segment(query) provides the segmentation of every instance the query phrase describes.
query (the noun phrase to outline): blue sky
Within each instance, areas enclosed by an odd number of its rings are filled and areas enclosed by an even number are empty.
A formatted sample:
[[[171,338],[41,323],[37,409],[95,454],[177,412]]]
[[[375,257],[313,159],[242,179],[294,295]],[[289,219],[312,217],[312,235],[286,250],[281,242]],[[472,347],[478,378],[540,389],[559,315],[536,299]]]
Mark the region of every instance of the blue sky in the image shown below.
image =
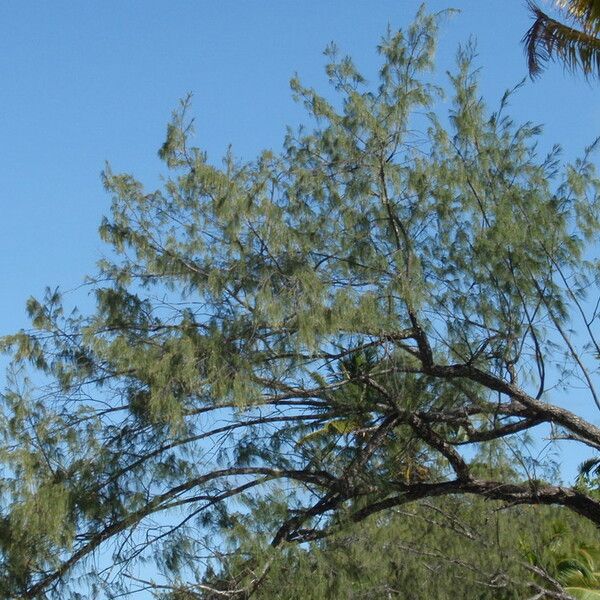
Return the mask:
[[[266,0],[53,2],[5,0],[0,6],[0,157],[0,275],[0,335],[26,325],[24,301],[30,294],[39,295],[46,284],[71,289],[90,271],[103,249],[95,230],[110,201],[100,185],[99,173],[108,159],[116,170],[130,171],[153,186],[161,167],[156,157],[170,112],[185,93],[193,92],[198,143],[216,160],[231,142],[236,153],[248,159],[263,147],[279,147],[286,124],[293,125],[302,119],[302,109],[292,102],[287,81],[297,71],[305,82],[324,88],[322,48],[333,39],[368,72],[376,66],[374,48],[388,23],[394,28],[410,22],[420,2],[412,0]],[[474,34],[478,40],[484,95],[492,101],[526,74],[520,39],[530,21],[523,0],[453,1],[462,13],[447,20],[442,29],[439,58],[443,70],[450,65],[457,44]],[[528,84],[512,103],[516,116],[544,123],[548,145],[559,141],[570,157],[600,133],[598,86],[566,75],[555,65],[537,82]],[[432,11],[447,7],[449,0],[429,2]]]
[[[296,125],[303,117],[303,110],[292,101],[288,81],[296,71],[305,83],[325,88],[323,48],[333,40],[370,74],[376,67],[375,47],[388,24],[395,28],[409,24],[420,3],[414,0],[174,0],[54,2],[5,0],[0,5],[0,182],[0,276],[0,335],[28,325],[23,304],[29,295],[41,295],[46,284],[68,290],[79,284],[105,250],[95,233],[102,214],[107,212],[110,200],[101,187],[99,174],[107,159],[116,171],[130,171],[153,187],[162,169],[155,153],[161,144],[170,112],[188,92],[193,92],[198,144],[216,161],[231,143],[236,154],[249,160],[263,147],[279,148],[286,125]],[[439,56],[441,73],[451,66],[458,42],[477,37],[483,94],[493,105],[505,91],[527,75],[520,39],[531,21],[523,0],[437,0],[427,3],[431,11],[453,6],[463,11],[445,21],[441,33]],[[562,143],[567,157],[573,157],[600,134],[599,85],[563,73],[561,66],[551,66],[539,81],[527,83],[512,102],[512,113],[519,119],[545,123],[544,144]]]

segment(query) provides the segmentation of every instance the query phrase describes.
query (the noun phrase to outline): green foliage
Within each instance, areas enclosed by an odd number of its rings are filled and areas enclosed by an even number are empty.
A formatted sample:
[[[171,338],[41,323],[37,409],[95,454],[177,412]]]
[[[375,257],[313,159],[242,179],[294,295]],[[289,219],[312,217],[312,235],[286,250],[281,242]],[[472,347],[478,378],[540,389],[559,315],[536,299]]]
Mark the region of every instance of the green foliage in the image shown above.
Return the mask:
[[[598,562],[600,558],[600,548],[597,537],[586,536],[584,532],[563,520],[554,519],[549,521],[549,525],[537,541],[537,550],[533,549],[532,545],[528,546],[521,541],[524,550],[531,563],[537,567],[541,567],[539,579],[543,582],[548,575],[554,578],[563,586],[565,591],[577,600],[594,600],[600,596],[600,572],[598,572]]]
[[[110,250],[90,283],[97,304],[89,316],[67,311],[57,290],[27,304],[33,327],[1,341],[13,360],[0,418],[0,589],[5,598],[77,598],[82,593],[122,597],[146,585],[157,593],[197,594],[206,571],[230,553],[240,560],[227,584],[240,599],[259,589],[270,568],[284,576],[280,553],[309,570],[311,557],[292,546],[335,535],[339,562],[344,562],[344,529],[379,513],[384,524],[391,510],[428,498],[447,505],[464,496],[462,508],[559,504],[599,525],[600,505],[590,487],[561,485],[548,462],[527,455],[532,430],[542,423],[588,450],[600,448],[600,430],[568,409],[569,399],[585,380],[588,394],[600,406],[589,357],[600,350],[586,311],[586,297],[597,288],[598,264],[589,258],[599,233],[600,183],[588,152],[572,165],[562,165],[557,147],[546,157],[538,156],[539,125],[514,123],[506,114],[510,91],[494,112],[481,100],[471,46],[461,48],[448,84],[449,104],[438,103],[443,91],[430,81],[439,19],[421,9],[413,25],[385,36],[377,48],[382,62],[374,84],[332,46],[327,52],[331,94],[323,96],[294,77],[292,90],[314,124],[288,131],[280,152],[267,151],[243,164],[230,151],[218,167],[193,143],[187,98],[175,112],[159,154],[166,167],[163,187],[149,192],[134,176],[105,169],[103,180],[113,204],[99,231]],[[401,578],[419,578],[424,596],[442,593],[417,563]],[[393,525],[369,532],[382,547],[393,547]],[[139,564],[154,565],[153,583],[138,582],[132,574]],[[398,524],[402,535],[417,534],[423,524],[416,518]],[[112,555],[111,566],[95,565],[93,557]],[[458,541],[449,534],[443,543],[459,552]],[[368,588],[359,558],[353,563]],[[508,452],[515,458],[508,466],[500,460]],[[473,551],[465,560],[488,560]]]
[[[332,599],[361,600],[385,598],[411,599],[434,598],[441,600],[458,598],[483,600],[522,599],[546,589],[549,593],[539,598],[550,598],[556,589],[548,578],[558,578],[574,598],[580,598],[573,584],[588,568],[593,547],[583,543],[596,544],[595,551],[599,549],[597,537],[578,520],[561,510],[529,507],[506,512],[499,507],[480,500],[469,501],[454,498],[413,505],[347,528],[344,532],[305,547],[291,546],[279,557],[255,595],[260,600],[280,598],[283,590],[288,600],[311,600]],[[207,587],[222,590],[223,582],[232,580],[232,571],[248,569],[243,555],[239,555],[224,559],[219,577],[213,573],[204,580]],[[576,565],[571,571],[565,558],[576,549],[581,560],[569,562]],[[205,591],[203,598],[215,600],[219,595]],[[529,564],[535,565],[546,579],[531,571]]]
[[[577,480],[578,484],[584,488],[598,491],[600,490],[600,459],[595,457],[585,460],[579,467],[579,474]]]

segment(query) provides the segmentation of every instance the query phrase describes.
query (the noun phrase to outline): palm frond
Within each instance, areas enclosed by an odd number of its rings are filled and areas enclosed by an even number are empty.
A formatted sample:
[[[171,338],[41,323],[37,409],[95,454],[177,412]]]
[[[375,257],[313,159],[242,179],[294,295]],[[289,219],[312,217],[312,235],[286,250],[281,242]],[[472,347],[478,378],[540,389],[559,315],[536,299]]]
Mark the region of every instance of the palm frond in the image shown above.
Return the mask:
[[[600,39],[591,33],[585,31],[587,20],[576,18],[584,25],[583,30],[576,29],[550,17],[531,1],[528,1],[529,6],[534,18],[534,22],[523,38],[530,76],[534,78],[541,73],[546,63],[551,60],[560,60],[568,70],[573,71],[581,70],[586,77],[595,76],[600,76]]]
[[[589,476],[593,473],[600,476],[600,458],[594,457],[584,461],[579,465],[578,469],[580,476]]]
[[[302,437],[297,443],[298,446],[302,445],[308,442],[322,439],[328,437],[335,436],[348,435],[364,428],[365,424],[364,422],[357,419],[347,418],[342,418],[328,421],[325,426]]]
[[[600,591],[598,590],[590,589],[582,587],[569,586],[564,589],[571,596],[577,600],[600,600]]]
[[[587,33],[593,35],[600,33],[600,0],[556,0],[557,5],[571,16],[583,24],[583,30]]]
[[[562,560],[557,564],[558,578],[562,583],[569,585],[590,584],[595,583],[594,573],[584,561],[574,557],[570,557]]]

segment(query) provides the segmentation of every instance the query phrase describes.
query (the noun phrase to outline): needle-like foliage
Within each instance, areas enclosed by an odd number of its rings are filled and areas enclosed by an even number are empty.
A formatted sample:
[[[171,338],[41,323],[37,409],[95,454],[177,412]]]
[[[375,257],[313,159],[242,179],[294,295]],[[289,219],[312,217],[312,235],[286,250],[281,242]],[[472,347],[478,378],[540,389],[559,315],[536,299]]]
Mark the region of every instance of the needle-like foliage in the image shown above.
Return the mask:
[[[193,142],[187,100],[174,115],[159,153],[166,171],[162,187],[148,191],[133,175],[104,170],[104,182],[113,204],[99,231],[109,250],[90,286],[97,302],[90,314],[68,313],[57,290],[27,304],[33,327],[1,342],[13,357],[12,378],[4,392],[0,424],[0,598],[124,597],[138,588],[198,597],[208,570],[229,553],[243,553],[247,560],[228,590],[229,597],[247,598],[256,591],[288,545],[318,541],[381,512],[426,499],[481,498],[508,507],[525,504],[559,505],[594,527],[600,525],[600,503],[592,479],[564,485],[553,466],[552,456],[530,446],[540,436],[569,440],[586,460],[600,448],[600,429],[586,415],[600,407],[597,380],[598,265],[594,258],[600,225],[600,184],[591,159],[593,145],[574,164],[563,164],[558,148],[539,156],[540,126],[516,123],[506,114],[510,92],[490,111],[480,96],[470,47],[461,48],[447,83],[448,103],[432,74],[439,17],[421,12],[407,29],[386,34],[378,48],[382,63],[372,82],[332,46],[327,51],[331,93],[323,95],[293,78],[293,95],[307,108],[308,125],[288,132],[281,151],[267,151],[246,163],[229,153],[218,167]],[[494,468],[484,451],[491,444],[505,447],[515,462],[508,468]]]

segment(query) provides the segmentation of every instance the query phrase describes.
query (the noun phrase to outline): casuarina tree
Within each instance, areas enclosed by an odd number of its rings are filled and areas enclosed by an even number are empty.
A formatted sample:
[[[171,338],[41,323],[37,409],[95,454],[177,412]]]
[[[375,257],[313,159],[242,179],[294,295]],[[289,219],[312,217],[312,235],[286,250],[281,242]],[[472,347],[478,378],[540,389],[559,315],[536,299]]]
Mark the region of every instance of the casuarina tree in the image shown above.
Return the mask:
[[[583,518],[591,528],[600,525],[600,504],[593,472],[570,485],[526,455],[528,439],[565,440],[592,462],[600,445],[600,429],[592,421],[600,402],[595,386],[598,365],[596,249],[600,185],[587,150],[576,162],[563,164],[558,147],[541,156],[539,125],[515,123],[506,113],[509,93],[490,111],[480,97],[470,46],[461,49],[446,89],[452,104],[443,103],[433,67],[438,17],[420,12],[410,28],[386,34],[378,48],[382,63],[375,83],[368,82],[350,59],[328,48],[331,94],[324,96],[293,78],[292,93],[306,108],[312,124],[288,132],[281,152],[266,151],[247,163],[229,153],[218,167],[193,142],[187,100],[174,115],[159,153],[167,171],[162,188],[151,191],[130,174],[103,173],[113,205],[99,232],[110,249],[90,284],[97,303],[89,314],[66,310],[57,290],[27,304],[33,327],[2,341],[14,357],[3,399],[0,499],[0,596],[7,598],[61,598],[124,594],[140,585],[178,597],[199,597],[212,559],[234,551],[243,541],[245,520],[263,513],[256,552],[247,558],[242,577],[221,594],[247,598],[258,588],[275,556],[291,544],[319,539],[374,515],[422,499],[477,497],[506,505],[558,505]],[[504,443],[516,460],[511,469],[482,468],[483,448]]]

